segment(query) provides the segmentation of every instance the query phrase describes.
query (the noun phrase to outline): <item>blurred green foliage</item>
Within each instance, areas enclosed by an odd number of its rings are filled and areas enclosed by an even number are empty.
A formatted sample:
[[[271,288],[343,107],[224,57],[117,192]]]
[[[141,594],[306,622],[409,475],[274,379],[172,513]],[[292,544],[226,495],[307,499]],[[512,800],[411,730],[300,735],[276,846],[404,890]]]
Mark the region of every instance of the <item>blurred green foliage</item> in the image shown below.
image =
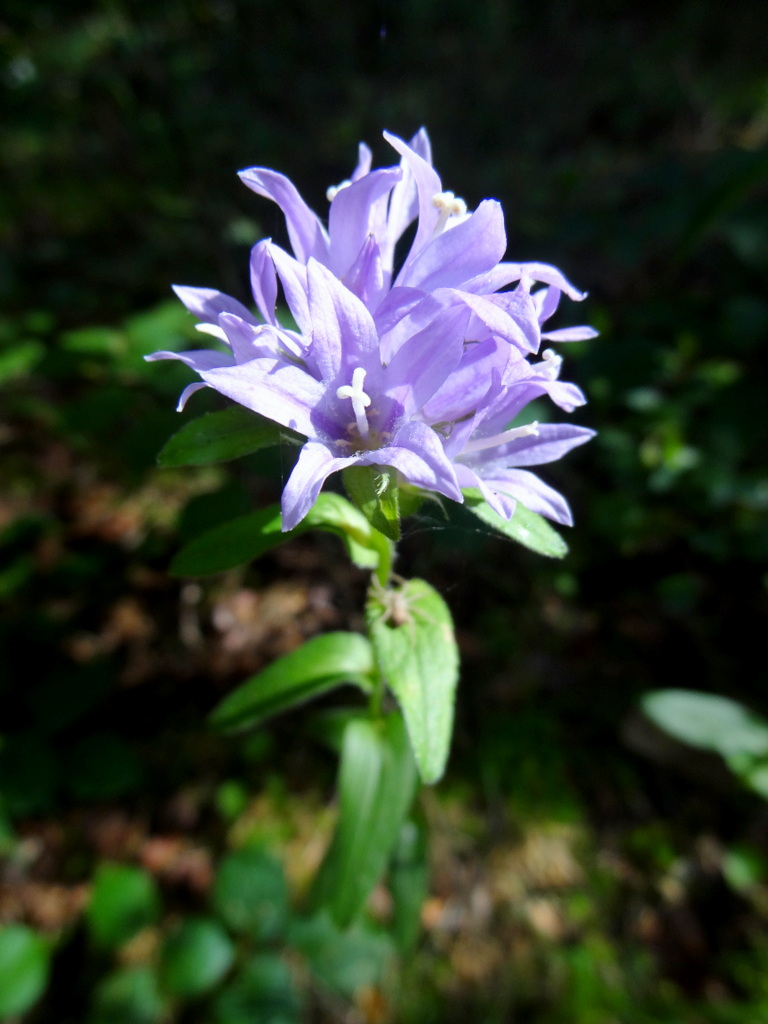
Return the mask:
[[[768,7],[754,0],[723,10],[702,0],[639,6],[616,0],[343,3],[210,0],[7,3],[0,17],[0,239],[0,699],[0,1015],[40,1024],[342,1020],[529,1020],[538,1024],[732,1024],[768,1018],[766,828],[761,798],[738,789],[715,758],[664,742],[635,710],[642,692],[679,687],[723,695],[768,716],[764,659],[748,659],[768,612],[768,468],[765,451],[768,230]],[[579,421],[598,428],[600,437],[550,473],[575,506],[568,558],[555,566],[488,537],[471,514],[417,518],[401,544],[402,567],[431,581],[451,605],[460,626],[463,668],[451,778],[421,806],[430,833],[431,895],[424,903],[424,822],[410,822],[366,923],[345,932],[305,911],[306,882],[332,827],[323,806],[331,770],[297,717],[235,744],[209,736],[202,719],[231,686],[318,630],[350,628],[358,576],[341,570],[336,538],[304,538],[249,573],[194,586],[167,578],[172,553],[208,529],[277,500],[291,449],[220,468],[156,468],[156,452],[184,421],[172,409],[189,373],[177,364],[143,364],[142,354],[189,343],[192,318],[167,296],[170,281],[218,287],[247,300],[247,247],[264,234],[285,242],[278,212],[240,186],[234,172],[255,163],[287,172],[319,211],[327,185],[346,178],[361,138],[386,162],[383,126],[405,135],[426,124],[443,181],[473,204],[492,194],[505,204],[511,258],[554,262],[591,295],[557,324],[591,321],[603,337],[567,347],[569,373],[591,398]],[[211,395],[199,394],[189,415],[223,408]]]

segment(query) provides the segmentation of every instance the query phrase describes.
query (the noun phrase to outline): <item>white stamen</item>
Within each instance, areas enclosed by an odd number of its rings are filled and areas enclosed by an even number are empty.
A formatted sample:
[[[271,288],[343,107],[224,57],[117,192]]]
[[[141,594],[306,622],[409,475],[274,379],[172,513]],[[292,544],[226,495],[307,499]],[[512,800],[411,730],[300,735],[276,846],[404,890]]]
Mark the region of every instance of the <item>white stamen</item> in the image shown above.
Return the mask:
[[[365,409],[371,404],[371,399],[363,389],[364,380],[366,375],[366,369],[357,366],[353,372],[351,385],[345,385],[338,388],[336,394],[339,399],[351,399],[358,431],[361,438],[367,438],[369,434],[369,427],[365,413]]]
[[[534,283],[533,277],[529,274],[525,268],[523,268],[518,285],[519,289],[529,294]]]
[[[210,335],[220,340],[228,343],[228,340],[224,331],[219,325],[208,323],[200,323],[195,325],[196,330],[202,333]]]
[[[435,235],[440,234],[446,226],[448,219],[452,216],[462,216],[466,214],[467,210],[466,204],[463,199],[455,196],[453,192],[449,191],[437,193],[432,197],[432,203],[439,212],[439,217],[434,230]]]
[[[326,194],[328,201],[331,202],[341,190],[348,187],[352,184],[350,180],[345,180],[337,185],[332,185],[327,189]]]
[[[538,371],[549,380],[557,380],[562,363],[562,357],[551,348],[544,351],[542,360],[537,364],[533,364]]]
[[[515,428],[490,436],[476,439],[467,443],[464,448],[462,454],[479,451],[529,436],[539,436],[539,425],[536,420],[527,425]]]

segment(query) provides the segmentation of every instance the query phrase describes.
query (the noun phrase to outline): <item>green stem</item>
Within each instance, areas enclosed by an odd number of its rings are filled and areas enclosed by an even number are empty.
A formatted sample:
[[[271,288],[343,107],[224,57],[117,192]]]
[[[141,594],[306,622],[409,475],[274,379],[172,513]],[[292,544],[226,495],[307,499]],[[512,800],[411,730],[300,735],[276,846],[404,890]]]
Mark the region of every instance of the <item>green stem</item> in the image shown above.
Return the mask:
[[[375,531],[376,535],[375,539],[377,549],[379,556],[379,562],[375,572],[377,578],[382,587],[387,587],[389,583],[396,554],[396,550],[395,543],[378,531]]]

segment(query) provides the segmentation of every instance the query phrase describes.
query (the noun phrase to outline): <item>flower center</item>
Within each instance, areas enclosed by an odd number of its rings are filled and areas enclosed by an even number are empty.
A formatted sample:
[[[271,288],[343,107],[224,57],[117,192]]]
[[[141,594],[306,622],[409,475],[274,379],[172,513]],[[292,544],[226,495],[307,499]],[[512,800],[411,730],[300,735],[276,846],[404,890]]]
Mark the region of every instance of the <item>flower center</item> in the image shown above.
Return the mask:
[[[353,372],[351,385],[345,385],[338,388],[336,394],[339,399],[351,399],[357,427],[360,438],[365,439],[369,438],[369,427],[365,410],[371,403],[371,398],[363,389],[364,380],[366,375],[366,369],[357,366]]]
[[[438,220],[435,226],[433,234],[436,235],[441,234],[451,216],[463,216],[467,211],[466,204],[463,199],[456,197],[453,192],[449,191],[437,193],[432,197],[432,203],[439,212]]]
[[[520,427],[510,429],[500,433],[486,437],[476,439],[467,443],[461,454],[466,454],[479,451],[515,440],[529,436],[539,436],[539,425],[536,420],[531,423]]]

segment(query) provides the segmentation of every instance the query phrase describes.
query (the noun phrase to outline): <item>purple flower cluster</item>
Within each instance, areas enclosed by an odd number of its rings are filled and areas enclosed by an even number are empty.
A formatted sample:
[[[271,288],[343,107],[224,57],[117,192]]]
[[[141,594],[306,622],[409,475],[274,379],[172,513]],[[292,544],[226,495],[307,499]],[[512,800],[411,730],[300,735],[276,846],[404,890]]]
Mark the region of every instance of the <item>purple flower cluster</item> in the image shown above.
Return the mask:
[[[276,202],[285,215],[293,256],[267,238],[254,245],[249,263],[257,316],[235,299],[209,288],[175,287],[178,297],[199,320],[198,329],[225,344],[223,349],[154,353],[153,359],[181,359],[201,377],[183,391],[179,409],[195,390],[208,385],[236,402],[307,437],[282,495],[283,529],[293,529],[311,509],[328,475],[357,464],[394,470],[401,482],[463,502],[462,489],[477,488],[496,512],[509,520],[517,503],[565,525],[573,521],[566,500],[526,468],[556,460],[594,435],[592,430],[570,424],[532,423],[510,427],[530,402],[545,395],[567,413],[586,401],[580,389],[559,379],[561,358],[548,348],[538,357],[541,342],[579,341],[596,335],[590,327],[545,330],[563,292],[575,301],[584,298],[554,266],[505,262],[506,236],[500,203],[485,199],[471,214],[463,201],[444,189],[432,164],[428,136],[423,129],[408,143],[384,133],[401,158],[399,165],[371,171],[371,151],[362,143],[352,178],[328,190],[329,208],[327,228],[283,174],[255,167],[239,175],[250,189]],[[415,237],[396,271],[396,244],[415,220]],[[282,325],[276,312],[279,288],[298,329]]]

